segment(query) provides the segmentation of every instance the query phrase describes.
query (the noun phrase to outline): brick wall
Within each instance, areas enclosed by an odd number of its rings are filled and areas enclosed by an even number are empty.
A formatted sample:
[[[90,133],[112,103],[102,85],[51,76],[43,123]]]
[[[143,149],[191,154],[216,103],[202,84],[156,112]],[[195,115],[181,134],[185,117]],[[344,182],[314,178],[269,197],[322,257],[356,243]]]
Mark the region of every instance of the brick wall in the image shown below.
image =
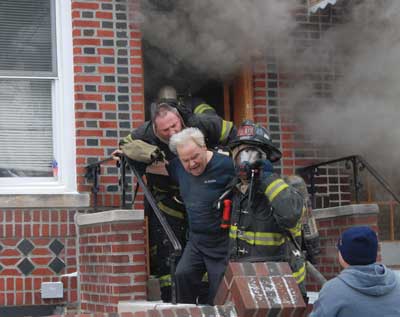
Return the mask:
[[[327,64],[320,68],[314,67],[310,57],[305,65],[304,58],[300,58],[301,54],[312,46],[318,49],[322,37],[325,31],[341,22],[343,11],[339,3],[334,6],[330,6],[313,14],[307,14],[307,1],[294,1],[292,14],[297,23],[297,27],[287,41],[291,46],[278,48],[269,47],[270,43],[266,43],[265,57],[261,60],[257,58],[253,63],[254,97],[254,120],[268,126],[273,141],[281,150],[283,154],[282,160],[275,165],[286,175],[295,173],[296,168],[306,166],[326,156],[325,152],[317,148],[303,132],[300,124],[292,110],[310,103],[313,98],[328,99],[333,96],[332,82],[337,79],[338,70],[335,64]],[[302,87],[305,83],[309,86],[311,95],[307,96],[308,100],[302,100],[296,97],[298,94],[297,90]],[[280,57],[279,50],[283,50],[286,58]]]
[[[379,210],[377,205],[372,204],[370,205],[353,205],[315,210],[314,213],[317,219],[317,225],[319,230],[321,247],[321,253],[316,258],[316,268],[328,279],[337,276],[341,269],[338,260],[337,248],[336,247],[338,239],[343,231],[353,226],[364,225],[369,226],[378,233],[378,214]],[[307,291],[318,291],[321,287],[309,276],[307,276]]]
[[[82,214],[77,217],[77,222],[79,226],[79,260],[80,282],[81,312],[116,312],[119,300],[147,300],[146,285],[147,278],[146,261],[146,242],[143,215],[143,211],[127,210],[114,210],[93,214]]]
[[[119,140],[144,121],[144,98],[141,39],[141,33],[137,24],[133,23],[136,13],[139,9],[138,0],[115,0],[83,1],[72,0],[73,45],[75,84],[75,101],[78,191],[83,192],[90,192],[92,186],[84,178],[86,165],[109,156],[118,146]],[[120,196],[116,193],[118,189],[118,172],[114,163],[108,163],[102,167],[99,181],[98,206],[120,206]]]
[[[76,277],[63,277],[62,275],[77,272],[76,253],[76,242],[74,218],[75,211],[69,210],[0,210],[0,306],[41,305],[62,305],[68,303],[72,304],[77,301],[77,284]],[[64,297],[60,299],[41,299],[41,282],[63,282],[64,288]]]

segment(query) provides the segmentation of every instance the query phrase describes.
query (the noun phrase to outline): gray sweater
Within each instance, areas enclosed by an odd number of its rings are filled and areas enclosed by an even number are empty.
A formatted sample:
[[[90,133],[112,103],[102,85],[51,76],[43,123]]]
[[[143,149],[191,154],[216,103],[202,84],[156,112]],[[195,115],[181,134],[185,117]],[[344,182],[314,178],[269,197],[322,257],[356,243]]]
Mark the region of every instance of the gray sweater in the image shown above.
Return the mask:
[[[320,291],[318,300],[314,303],[314,307],[310,317],[329,317],[333,316],[346,317],[354,317],[361,316],[365,317],[400,316],[400,283],[398,278],[393,271],[380,264],[372,264],[363,266],[351,266],[343,270],[340,275],[327,282]]]

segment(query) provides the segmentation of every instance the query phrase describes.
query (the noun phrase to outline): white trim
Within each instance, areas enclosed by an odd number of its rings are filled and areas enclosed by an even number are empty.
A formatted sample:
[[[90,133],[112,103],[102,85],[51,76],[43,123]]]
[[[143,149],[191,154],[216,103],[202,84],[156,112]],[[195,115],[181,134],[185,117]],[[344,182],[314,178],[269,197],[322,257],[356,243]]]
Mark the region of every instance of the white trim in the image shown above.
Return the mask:
[[[77,193],[76,174],[76,160],[75,127],[73,73],[72,21],[71,16],[71,0],[54,0],[55,5],[56,23],[57,53],[58,78],[53,82],[53,130],[54,154],[59,166],[57,178],[26,178],[22,177],[8,178],[0,178],[0,194],[58,194]]]

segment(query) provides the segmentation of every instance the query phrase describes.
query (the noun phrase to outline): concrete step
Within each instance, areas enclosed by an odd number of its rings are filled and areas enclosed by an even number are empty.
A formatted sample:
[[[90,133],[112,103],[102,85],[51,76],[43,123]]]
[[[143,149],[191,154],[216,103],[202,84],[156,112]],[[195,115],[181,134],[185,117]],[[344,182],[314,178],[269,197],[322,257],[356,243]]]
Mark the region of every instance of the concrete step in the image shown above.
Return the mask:
[[[122,314],[130,313],[130,315],[151,316],[185,316],[224,317],[228,316],[231,317],[238,317],[235,307],[230,303],[220,306],[197,305],[191,304],[178,304],[164,303],[160,301],[121,301],[118,305],[118,313]]]
[[[120,301],[118,304],[118,313],[129,312],[133,313],[138,312],[145,312],[149,310],[174,309],[178,308],[182,308],[186,309],[188,308],[199,307],[194,304],[179,304],[165,303],[161,301],[142,301]]]

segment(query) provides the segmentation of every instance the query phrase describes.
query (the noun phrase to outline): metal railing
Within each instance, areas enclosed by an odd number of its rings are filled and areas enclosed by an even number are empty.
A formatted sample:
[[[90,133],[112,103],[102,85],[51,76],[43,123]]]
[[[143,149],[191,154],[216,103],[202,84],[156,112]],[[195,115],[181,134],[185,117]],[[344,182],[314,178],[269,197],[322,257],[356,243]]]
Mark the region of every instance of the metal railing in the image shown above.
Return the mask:
[[[320,176],[320,170],[324,167],[337,163],[344,162],[346,170],[352,168],[352,179],[354,195],[354,200],[356,203],[360,203],[360,192],[363,187],[360,176],[360,172],[364,170],[368,171],[369,173],[392,198],[400,205],[400,199],[399,197],[388,183],[377,170],[370,165],[361,155],[352,155],[318,163],[297,169],[297,173],[307,179],[310,187],[309,192],[311,197],[312,207],[316,209],[316,193],[317,195],[316,177]],[[394,228],[393,221],[391,221],[391,240],[394,240]],[[391,220],[393,217],[393,211],[391,208]]]
[[[152,208],[170,243],[172,250],[169,251],[171,262],[170,260],[171,274],[171,296],[173,305],[177,303],[177,297],[175,283],[175,270],[176,258],[182,254],[182,247],[171,227],[168,223],[165,217],[158,207],[155,199],[145,183],[144,182],[141,175],[135,165],[136,163],[123,155],[121,155],[120,160],[117,164],[119,171],[119,183],[121,199],[121,208],[127,208],[126,197],[127,186],[126,181],[127,169],[131,170],[136,179],[138,184],[137,184],[133,198],[132,206],[136,197],[136,192],[139,186],[141,187],[146,198]],[[86,166],[86,172],[85,177],[89,180],[93,181],[92,189],[93,197],[93,204],[96,212],[98,207],[99,177],[101,171],[101,165],[114,159],[110,157],[99,161]]]

